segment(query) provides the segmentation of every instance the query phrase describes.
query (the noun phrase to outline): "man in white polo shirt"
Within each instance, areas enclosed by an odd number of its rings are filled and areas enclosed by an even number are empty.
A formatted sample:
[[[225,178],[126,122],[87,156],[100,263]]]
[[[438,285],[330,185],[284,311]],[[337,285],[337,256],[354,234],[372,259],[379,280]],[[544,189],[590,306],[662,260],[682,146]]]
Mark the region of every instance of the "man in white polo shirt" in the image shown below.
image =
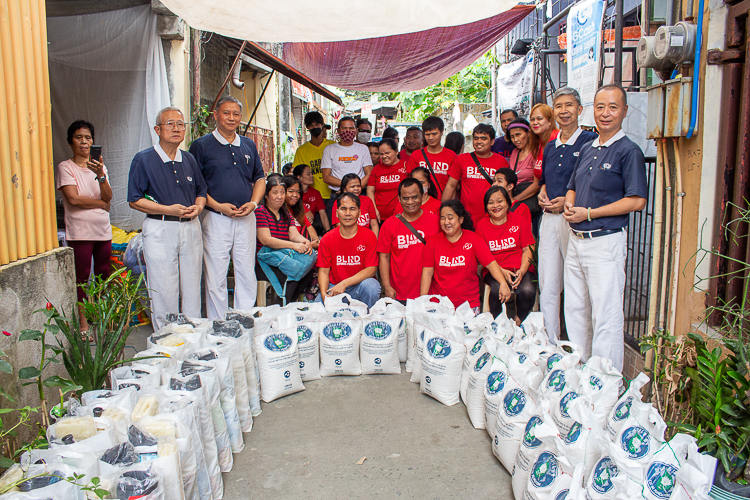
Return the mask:
[[[321,170],[324,182],[329,186],[332,192],[331,199],[338,197],[342,179],[346,174],[353,173],[360,177],[363,190],[367,185],[370,173],[373,168],[369,150],[366,145],[355,142],[357,133],[356,122],[352,117],[344,117],[339,120],[338,126],[339,142],[328,146],[324,149],[321,164]]]

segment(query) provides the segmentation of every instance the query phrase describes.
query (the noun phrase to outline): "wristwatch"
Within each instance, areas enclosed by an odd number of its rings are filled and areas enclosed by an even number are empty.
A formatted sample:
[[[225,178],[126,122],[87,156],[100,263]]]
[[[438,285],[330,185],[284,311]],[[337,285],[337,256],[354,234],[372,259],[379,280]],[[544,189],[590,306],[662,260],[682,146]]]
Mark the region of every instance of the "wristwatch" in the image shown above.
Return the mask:
[[[102,176],[97,179],[99,183],[105,183],[106,181],[106,176],[102,175],[104,176]]]

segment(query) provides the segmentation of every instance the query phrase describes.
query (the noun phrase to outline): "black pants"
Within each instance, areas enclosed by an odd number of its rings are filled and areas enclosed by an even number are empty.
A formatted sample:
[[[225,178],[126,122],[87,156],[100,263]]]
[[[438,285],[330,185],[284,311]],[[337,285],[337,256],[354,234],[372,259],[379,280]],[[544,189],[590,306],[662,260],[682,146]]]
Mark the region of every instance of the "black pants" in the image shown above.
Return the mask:
[[[314,276],[314,266],[300,281],[287,281],[287,276],[277,268],[272,266],[270,266],[283,288],[285,281],[286,283],[286,290],[285,294],[286,304],[296,301],[297,297],[309,286]],[[266,275],[260,265],[257,262],[255,267],[256,277],[257,281],[269,281]]]
[[[505,304],[506,308],[506,315],[513,320],[517,315],[522,323],[533,308],[536,298],[536,293],[538,284],[536,275],[531,272],[527,272],[522,279],[518,287],[515,291],[514,296]],[[502,312],[502,304],[499,299],[499,293],[500,285],[489,273],[484,277],[484,281],[490,288],[489,305],[492,316],[496,317]]]

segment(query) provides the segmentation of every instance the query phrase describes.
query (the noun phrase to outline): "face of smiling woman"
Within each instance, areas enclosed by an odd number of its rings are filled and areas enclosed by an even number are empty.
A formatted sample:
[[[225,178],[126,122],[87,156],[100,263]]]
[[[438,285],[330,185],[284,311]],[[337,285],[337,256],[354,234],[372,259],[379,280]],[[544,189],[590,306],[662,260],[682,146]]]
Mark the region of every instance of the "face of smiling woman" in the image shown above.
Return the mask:
[[[443,207],[440,212],[440,226],[443,231],[448,237],[452,237],[458,234],[461,230],[461,225],[463,221],[463,218],[459,217],[453,209],[449,207]]]

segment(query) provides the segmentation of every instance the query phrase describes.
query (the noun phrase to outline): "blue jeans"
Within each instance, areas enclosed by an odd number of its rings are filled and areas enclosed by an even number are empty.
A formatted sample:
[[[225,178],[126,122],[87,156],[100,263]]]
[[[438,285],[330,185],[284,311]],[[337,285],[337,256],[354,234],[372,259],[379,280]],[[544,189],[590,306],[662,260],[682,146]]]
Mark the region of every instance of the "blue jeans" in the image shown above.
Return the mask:
[[[358,300],[366,304],[370,308],[375,304],[380,297],[381,289],[380,283],[374,278],[367,278],[358,284],[349,286],[344,291],[354,299]],[[322,298],[319,293],[314,302],[322,302]],[[329,290],[335,286],[335,284],[329,284]]]

